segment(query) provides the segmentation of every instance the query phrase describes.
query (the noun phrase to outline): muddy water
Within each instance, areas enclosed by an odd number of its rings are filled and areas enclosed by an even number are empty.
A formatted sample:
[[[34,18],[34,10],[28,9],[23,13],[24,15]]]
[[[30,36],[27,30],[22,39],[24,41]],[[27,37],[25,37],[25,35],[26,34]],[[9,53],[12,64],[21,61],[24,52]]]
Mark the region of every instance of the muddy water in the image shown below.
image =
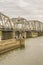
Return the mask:
[[[0,55],[0,65],[43,65],[43,37],[37,37],[39,38],[35,38],[27,39],[25,42],[25,48],[21,49],[19,49],[13,50],[2,55]]]

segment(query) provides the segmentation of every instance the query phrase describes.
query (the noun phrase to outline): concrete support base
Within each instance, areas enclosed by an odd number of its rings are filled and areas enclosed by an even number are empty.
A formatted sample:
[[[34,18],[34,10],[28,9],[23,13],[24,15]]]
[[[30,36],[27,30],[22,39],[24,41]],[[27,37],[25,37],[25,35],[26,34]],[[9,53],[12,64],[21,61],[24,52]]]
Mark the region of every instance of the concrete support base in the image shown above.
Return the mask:
[[[30,31],[26,31],[26,38],[37,37],[38,35],[38,33],[36,32]]]
[[[38,32],[38,36],[43,36],[43,31],[41,32],[42,31]]]
[[[36,32],[31,32],[32,37],[38,37],[38,33]]]
[[[3,40],[12,39],[13,37],[12,31],[2,31],[2,38],[1,39]]]
[[[23,32],[16,31],[15,34],[15,38],[18,39],[20,38],[20,34],[21,36],[21,37],[25,39],[26,37],[26,32],[21,31]]]
[[[26,38],[31,38],[31,32],[30,31],[26,31]]]
[[[0,41],[0,54],[4,53],[11,50],[18,48],[24,48],[25,46],[25,40],[23,39],[19,40],[13,39],[9,39],[11,40],[6,40]]]

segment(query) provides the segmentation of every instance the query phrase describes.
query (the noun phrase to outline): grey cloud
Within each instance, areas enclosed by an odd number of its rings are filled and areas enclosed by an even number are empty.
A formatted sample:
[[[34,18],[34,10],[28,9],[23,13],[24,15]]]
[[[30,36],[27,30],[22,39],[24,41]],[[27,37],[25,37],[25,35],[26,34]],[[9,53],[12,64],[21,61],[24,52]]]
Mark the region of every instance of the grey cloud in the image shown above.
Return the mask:
[[[43,0],[0,0],[0,11],[5,14],[11,17],[21,16],[29,18],[33,19],[31,18],[35,19],[34,18],[38,19],[38,18],[43,20],[42,17],[43,19]],[[23,2],[24,5],[22,5]],[[25,5],[26,3],[26,7]],[[21,2],[20,3],[20,1],[21,1]],[[38,15],[39,15],[39,16],[38,17]],[[36,16],[37,16],[37,17],[36,18]],[[40,18],[40,16],[41,16],[41,17]]]

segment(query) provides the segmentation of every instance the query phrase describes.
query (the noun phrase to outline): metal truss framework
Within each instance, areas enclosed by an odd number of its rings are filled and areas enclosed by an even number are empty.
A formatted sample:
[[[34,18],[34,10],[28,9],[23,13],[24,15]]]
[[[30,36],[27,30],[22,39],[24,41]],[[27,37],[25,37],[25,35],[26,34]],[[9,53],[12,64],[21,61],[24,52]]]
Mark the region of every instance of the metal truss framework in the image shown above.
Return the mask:
[[[33,20],[27,21],[26,19],[22,18],[18,18],[14,21],[12,21],[9,17],[5,15],[0,12],[0,30],[6,31],[10,31],[14,30],[19,31],[17,30],[22,31],[20,30],[25,31],[43,31],[43,23],[39,21],[35,20]]]
[[[12,24],[11,23],[13,22],[11,22],[9,17],[1,13],[0,14],[0,30],[4,30],[2,31],[7,30],[5,31],[9,30],[9,32],[12,28]]]

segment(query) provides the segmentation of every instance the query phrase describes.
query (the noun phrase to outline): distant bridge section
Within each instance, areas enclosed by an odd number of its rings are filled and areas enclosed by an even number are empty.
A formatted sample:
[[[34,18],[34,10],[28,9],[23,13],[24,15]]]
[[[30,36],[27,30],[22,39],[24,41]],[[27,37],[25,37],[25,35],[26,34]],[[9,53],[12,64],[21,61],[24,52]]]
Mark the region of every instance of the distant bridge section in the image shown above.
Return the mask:
[[[27,37],[29,34],[31,38],[32,35],[42,35],[43,33],[43,23],[37,20],[31,20],[27,21],[26,19],[22,18],[18,17],[20,18],[13,18],[12,21],[14,25],[13,27],[14,31],[20,31],[18,32],[25,31],[27,33]]]
[[[12,18],[13,25],[13,29],[17,30],[21,30],[19,29],[26,31],[38,31],[36,32],[41,31],[42,33],[43,29],[43,23],[37,20],[31,20],[27,21],[26,19],[22,18],[14,18],[13,20]]]
[[[29,24],[25,27],[27,27],[27,31],[38,31],[36,32],[40,31],[43,31],[43,23],[39,21],[35,20],[31,20],[26,22]]]

